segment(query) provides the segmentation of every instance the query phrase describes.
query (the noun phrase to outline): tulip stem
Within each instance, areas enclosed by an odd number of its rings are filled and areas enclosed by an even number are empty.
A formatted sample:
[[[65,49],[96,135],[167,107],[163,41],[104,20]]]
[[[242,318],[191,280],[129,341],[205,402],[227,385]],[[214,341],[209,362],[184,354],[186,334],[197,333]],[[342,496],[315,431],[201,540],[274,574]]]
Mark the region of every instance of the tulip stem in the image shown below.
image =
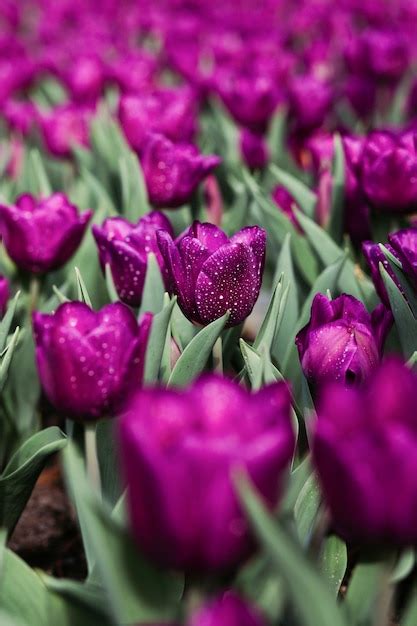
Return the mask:
[[[100,493],[101,487],[100,473],[97,454],[96,435],[96,422],[87,422],[84,427],[85,455],[86,459],[87,473],[91,483],[99,494]]]
[[[214,371],[220,374],[223,374],[223,350],[222,339],[220,335],[216,341],[213,347],[213,352],[212,350],[213,358],[213,365]]]
[[[379,586],[378,594],[375,613],[375,617],[373,622],[374,626],[387,626],[391,623],[393,598],[394,596],[394,586],[391,581],[392,567],[391,569],[387,563],[380,573]]]

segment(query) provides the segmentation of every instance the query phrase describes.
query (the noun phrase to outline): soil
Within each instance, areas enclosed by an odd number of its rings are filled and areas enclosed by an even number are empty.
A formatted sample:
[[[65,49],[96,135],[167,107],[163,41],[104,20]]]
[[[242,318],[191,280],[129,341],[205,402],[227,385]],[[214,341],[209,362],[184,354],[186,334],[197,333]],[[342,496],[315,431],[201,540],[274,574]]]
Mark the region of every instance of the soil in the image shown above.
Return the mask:
[[[7,545],[32,567],[41,569],[53,576],[69,578],[80,580],[84,579],[87,573],[86,563],[81,538],[77,524],[75,515],[64,489],[60,468],[56,460],[41,473],[25,509]]]

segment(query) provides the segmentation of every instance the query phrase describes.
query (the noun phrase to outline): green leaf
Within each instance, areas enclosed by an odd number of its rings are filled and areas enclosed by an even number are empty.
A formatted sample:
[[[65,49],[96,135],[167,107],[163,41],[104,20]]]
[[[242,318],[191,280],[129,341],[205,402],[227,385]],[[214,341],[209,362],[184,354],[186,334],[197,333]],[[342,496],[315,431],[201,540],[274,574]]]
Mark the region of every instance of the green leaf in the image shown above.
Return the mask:
[[[228,311],[222,317],[214,321],[199,331],[198,333],[191,341],[184,350],[176,363],[168,382],[168,386],[184,386],[200,374],[203,370],[209,358],[215,343],[221,334],[230,316]]]
[[[273,291],[267,311],[253,345],[256,351],[262,345],[266,346],[268,350],[271,350],[275,338],[280,328],[285,313],[289,289],[289,285],[284,289],[284,282],[282,274]]]
[[[17,343],[20,331],[20,327],[17,327],[5,351],[3,352],[2,357],[0,364],[0,391],[2,390],[6,382],[11,362]]]
[[[47,601],[47,609],[48,621],[49,625],[70,626],[114,626],[114,621],[111,617],[110,609],[105,591],[102,587],[93,584],[63,579],[57,579],[43,574],[42,579],[48,590]]]
[[[330,535],[325,541],[320,560],[320,568],[325,578],[328,582],[329,587],[336,597],[339,593],[340,587],[346,572],[347,566],[347,549],[345,543],[335,535]]]
[[[294,199],[295,203],[301,208],[303,212],[311,218],[313,218],[317,201],[317,197],[315,193],[311,191],[306,184],[291,174],[272,164],[270,167],[271,172],[279,184],[283,186],[291,195]]]
[[[417,321],[414,317],[410,308],[404,297],[381,263],[380,262],[379,267],[388,295],[392,311],[398,331],[404,357],[407,361],[413,354],[417,349]]]
[[[115,419],[103,419],[97,422],[96,429],[97,456],[99,465],[102,493],[106,501],[113,507],[119,499],[122,490],[119,470],[116,426]]]
[[[261,500],[247,480],[240,477],[237,483],[239,494],[253,528],[265,552],[269,555],[286,586],[291,603],[299,618],[297,622],[300,626],[347,626],[345,620],[325,582],[318,576],[317,572],[299,546],[290,535],[286,533],[266,509]]]
[[[416,557],[415,552],[413,548],[403,550],[400,554],[398,559],[394,567],[391,578],[391,583],[398,583],[408,577],[414,567],[416,561]]]
[[[46,197],[50,196],[53,191],[44,166],[40,152],[36,149],[31,149],[29,153],[29,164],[34,182],[34,194]]]
[[[92,307],[92,303],[87,289],[84,281],[78,268],[79,267],[75,267],[75,271],[77,288],[78,300],[86,304],[90,307]]]
[[[123,214],[129,221],[135,223],[144,215],[150,211],[150,207],[148,197],[146,185],[140,163],[135,153],[128,151],[119,157],[119,168],[121,181]]]
[[[283,284],[284,288],[288,288],[287,300],[284,315],[274,340],[271,351],[273,356],[278,363],[282,364],[288,345],[288,339],[294,332],[296,324],[300,314],[299,307],[299,301],[297,289],[297,282],[292,261],[291,242],[291,235],[287,234],[282,245],[275,272],[275,279],[283,273]]]
[[[157,570],[140,555],[126,530],[98,500],[87,481],[74,446],[69,445],[64,454],[64,465],[67,479],[72,493],[78,491],[78,503],[85,522],[85,539],[93,556],[95,563],[93,579],[98,577],[104,587],[114,618],[118,624],[148,623],[170,621],[175,617],[178,606],[183,590],[183,577]]]
[[[353,571],[348,587],[345,599],[344,606],[351,623],[358,626],[365,626],[373,622],[380,597],[380,593],[381,583],[386,576],[387,570],[387,564],[379,561],[377,562],[369,561],[371,562],[359,562]]]
[[[294,507],[294,513],[296,524],[298,534],[303,545],[308,544],[318,516],[321,500],[320,489],[316,477],[313,473],[307,480],[301,490]]]
[[[66,446],[66,436],[56,427],[51,427],[37,433],[28,439],[15,453],[0,476],[0,507],[1,525],[7,528],[10,533],[16,524],[30,496],[34,486],[49,457]]]
[[[335,241],[339,243],[342,241],[344,226],[345,185],[345,155],[341,137],[338,133],[334,135],[334,153],[332,171],[332,197],[330,219],[328,229],[330,234]]]
[[[157,381],[160,370],[165,345],[176,300],[174,296],[162,310],[153,317],[152,324],[146,354],[144,380],[148,383]]]
[[[278,164],[288,152],[286,145],[287,109],[284,107],[279,107],[272,118],[267,138],[270,157],[271,161]]]
[[[150,252],[147,256],[147,265],[145,281],[142,295],[142,299],[139,316],[145,312],[159,313],[163,307],[165,288],[158,261],[154,253]]]
[[[46,589],[38,575],[26,563],[10,550],[6,549],[4,553],[4,563],[3,570],[0,577],[0,607],[10,618],[15,619],[18,624],[23,626],[49,626],[46,611]]]
[[[116,302],[120,299],[119,298],[113,279],[111,267],[108,263],[105,266],[105,275],[107,291],[111,302]]]
[[[14,297],[8,305],[7,310],[3,318],[0,323],[0,353],[4,350],[11,326],[16,310],[17,303],[21,292],[19,290]]]
[[[401,626],[415,626],[417,623],[417,590],[414,585],[411,592],[411,596],[406,606],[403,617],[401,620]]]
[[[407,302],[415,318],[417,318],[417,300],[416,291],[410,283],[402,268],[402,264],[400,262],[383,244],[379,244],[381,251],[384,255],[389,265],[397,279],[405,296]]]

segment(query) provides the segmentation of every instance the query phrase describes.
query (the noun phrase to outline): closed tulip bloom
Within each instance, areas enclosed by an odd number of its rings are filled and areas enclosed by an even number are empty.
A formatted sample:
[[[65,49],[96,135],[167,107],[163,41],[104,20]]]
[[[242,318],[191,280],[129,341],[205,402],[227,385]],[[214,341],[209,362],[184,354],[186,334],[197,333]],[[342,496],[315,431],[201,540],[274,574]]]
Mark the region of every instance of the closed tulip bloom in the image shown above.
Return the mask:
[[[207,603],[192,615],[186,626],[264,626],[265,622],[257,610],[239,597],[237,593],[233,591],[228,591],[216,597]]]
[[[179,305],[186,316],[192,321],[205,325],[222,316],[229,310],[230,316],[228,323],[231,326],[239,324],[250,314],[259,295],[265,258],[266,232],[257,226],[245,227],[230,238],[221,230],[212,224],[196,222],[174,242],[167,232],[159,231],[157,235],[159,246],[169,274],[171,291],[177,295]]]
[[[55,193],[48,197],[37,200],[34,196],[27,194],[20,195],[14,205],[0,205],[0,230],[4,244],[9,255],[19,268],[34,273],[44,273],[58,268],[65,264],[78,248],[93,212],[89,211],[79,214],[77,208],[69,202],[65,195],[61,193]]]
[[[327,82],[318,79],[311,75],[294,77],[290,87],[289,96],[290,110],[293,116],[296,127],[299,131],[311,131],[321,126],[332,105],[333,97],[333,90]]]
[[[213,155],[202,155],[193,144],[175,144],[161,135],[154,134],[149,136],[143,153],[142,162],[143,171],[151,204],[158,208],[176,208],[188,202],[199,185],[214,169],[221,161],[220,157]]]
[[[313,386],[320,387],[327,381],[339,381],[347,385],[359,384],[364,381],[377,366],[381,358],[384,341],[392,323],[392,315],[381,303],[370,315],[362,303],[354,297],[344,294],[334,300],[330,300],[322,294],[317,294],[313,301],[310,321],[297,335],[296,342],[303,371],[307,379]]]
[[[203,572],[229,569],[239,564],[252,550],[253,542],[245,516],[238,499],[233,479],[233,471],[245,471],[269,507],[274,508],[279,500],[282,481],[293,453],[295,442],[290,416],[290,393],[285,383],[276,383],[252,394],[236,383],[216,375],[206,375],[185,390],[155,388],[141,390],[132,400],[120,422],[121,461],[124,465],[128,488],[128,501],[132,531],[140,547],[151,559],[164,566],[188,571]]]
[[[351,71],[355,74],[363,75],[375,81],[394,83],[401,79],[409,65],[410,57],[410,50],[406,39],[401,32],[391,29],[384,29],[368,28],[351,41],[346,50],[346,60]]]
[[[362,246],[362,251],[371,272],[371,276],[376,290],[381,300],[389,309],[390,303],[387,291],[382,277],[380,271],[380,264],[381,264],[397,286],[399,287],[399,283],[390,265],[378,244],[370,241],[365,241]],[[384,244],[395,257],[396,255],[390,244]]]
[[[121,125],[128,141],[132,148],[139,153],[143,151],[146,137],[149,132],[155,132],[164,135],[174,143],[181,142],[189,143],[193,141],[197,125],[197,105],[195,95],[191,89],[184,87],[182,88],[168,88],[160,89],[147,93],[141,93],[122,96],[119,103],[118,114]]]
[[[77,146],[87,147],[89,144],[89,131],[88,124],[91,113],[84,109],[73,105],[62,105],[57,107],[51,112],[40,116],[42,134],[47,148],[52,155],[57,157],[68,158],[72,156],[72,147]]]
[[[137,224],[132,224],[123,218],[115,217],[106,219],[102,226],[93,225],[92,229],[99,251],[100,264],[104,270],[107,263],[110,267],[113,279],[118,295],[122,301],[132,306],[140,306],[146,274],[148,254],[151,252],[155,254],[165,281],[168,286],[168,277],[163,258],[160,252],[156,237],[156,232],[161,229],[173,235],[172,227],[168,219],[160,212],[155,211],[141,218]]]
[[[50,401],[56,409],[69,417],[80,420],[95,419],[112,414],[142,382],[145,354],[152,318],[151,314],[146,314],[139,325],[130,309],[122,303],[114,303],[106,306],[99,311],[94,311],[82,302],[69,302],[61,305],[54,314],[34,313],[33,318],[37,365],[42,385]]]
[[[0,275],[0,315],[3,316],[6,311],[9,298],[10,298],[10,290],[8,281],[5,277]]]
[[[340,386],[332,385],[324,391],[319,407],[313,446],[313,457],[335,530],[346,540],[367,543],[384,543],[396,545],[416,544],[417,540],[417,485],[415,479],[417,468],[417,406],[415,400],[417,384],[417,377],[410,369],[398,361],[388,360],[376,371],[363,387],[355,389],[345,389]]]
[[[408,213],[417,211],[417,133],[409,132],[397,136],[387,131],[375,131],[369,135],[363,149],[361,168],[361,179],[364,192],[368,200],[375,210],[381,212]]]
[[[247,166],[252,169],[262,169],[267,165],[269,156],[266,142],[262,134],[255,133],[248,129],[243,128],[241,132],[240,137],[240,147],[243,158]]]
[[[400,260],[403,269],[406,274],[415,288],[417,288],[417,227],[409,227],[390,234],[388,238],[390,246],[393,251],[395,256]]]
[[[94,105],[100,96],[103,90],[105,82],[105,75],[103,63],[99,58],[93,55],[82,55],[72,62],[64,76],[64,80],[74,101],[81,104]]]
[[[272,193],[272,197],[277,206],[287,217],[291,222],[298,232],[303,232],[298,222],[295,214],[294,207],[298,207],[292,195],[288,192],[286,188],[281,185],[279,185],[274,188]]]

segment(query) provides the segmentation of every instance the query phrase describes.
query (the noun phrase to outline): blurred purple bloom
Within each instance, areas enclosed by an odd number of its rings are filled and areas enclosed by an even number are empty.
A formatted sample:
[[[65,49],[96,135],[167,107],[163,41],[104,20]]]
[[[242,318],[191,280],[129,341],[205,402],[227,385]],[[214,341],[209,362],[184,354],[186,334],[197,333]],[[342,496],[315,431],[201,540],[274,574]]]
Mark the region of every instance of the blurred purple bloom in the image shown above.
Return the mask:
[[[147,259],[150,252],[154,253],[158,261],[164,280],[168,285],[168,277],[164,262],[157,243],[156,232],[162,229],[173,235],[172,227],[168,219],[160,212],[155,211],[144,216],[135,225],[122,218],[116,217],[106,219],[102,226],[93,225],[92,230],[98,247],[101,266],[104,270],[106,264],[109,264],[116,289],[119,296],[122,301],[132,306],[140,306],[147,268]]]
[[[266,142],[263,135],[253,132],[249,129],[243,128],[240,134],[240,149],[244,160],[247,166],[252,169],[262,169],[267,165],[269,156]]]
[[[370,269],[373,282],[377,292],[382,302],[390,309],[390,301],[380,272],[379,265],[382,264],[384,268],[397,286],[400,288],[399,282],[389,264],[378,244],[371,241],[365,241],[362,245],[362,251]],[[389,251],[396,256],[395,252],[390,244],[385,244]]]
[[[294,206],[298,207],[298,206],[291,194],[287,190],[284,186],[279,185],[274,188],[272,193],[272,197],[274,201],[278,207],[288,218],[297,230],[298,232],[302,232],[294,211]]]
[[[363,387],[356,389],[346,389],[340,386],[332,385],[325,389],[318,411],[313,448],[313,456],[325,498],[330,510],[335,530],[347,540],[373,544],[384,543],[402,545],[415,544],[417,540],[417,486],[414,479],[417,469],[417,409],[415,399],[417,384],[417,377],[409,368],[395,360],[389,360],[380,366]]]
[[[386,29],[376,29],[368,28],[359,35],[351,40],[346,50],[346,60],[351,73],[366,76],[371,80],[378,80],[382,82],[396,82],[400,80],[409,65],[410,53],[406,39],[401,32],[390,27]]]
[[[322,294],[317,294],[313,301],[310,321],[297,335],[296,342],[303,371],[307,379],[313,386],[322,388],[323,383],[330,381],[339,381],[347,385],[356,385],[364,381],[380,361],[384,342],[392,323],[392,315],[381,303],[370,315],[362,303],[352,296],[344,294],[334,300],[330,300]]]
[[[51,154],[57,157],[72,157],[72,147],[79,146],[87,147],[89,144],[89,120],[92,111],[72,105],[61,105],[46,114],[41,114],[40,119],[43,136],[46,145]]]
[[[297,76],[292,81],[289,92],[289,101],[291,113],[298,131],[310,131],[320,127],[323,123],[331,107],[333,100],[333,91],[330,85],[325,81],[318,79],[311,75]]]
[[[80,244],[92,214],[91,210],[79,215],[77,208],[69,202],[66,196],[61,193],[55,193],[48,197],[37,200],[34,196],[27,194],[20,195],[14,205],[0,205],[0,230],[7,252],[18,267],[29,272],[42,273],[58,268],[65,264],[74,253]]]
[[[188,202],[200,183],[208,176],[221,161],[220,157],[213,155],[202,155],[193,144],[175,144],[161,135],[157,134],[148,135],[142,159],[142,166],[151,204],[158,208],[176,208]]]
[[[417,159],[416,144],[417,134],[409,132],[396,135],[387,131],[375,131],[368,136],[363,149],[361,168],[361,180],[364,192],[368,200],[375,209],[380,212],[407,213],[417,211]]]
[[[143,152],[146,137],[149,132],[159,133],[165,136],[174,143],[182,142],[189,143],[193,141],[197,126],[197,104],[194,92],[188,87],[180,88],[161,88],[148,93],[134,94],[122,96],[119,103],[118,114],[121,125],[128,141],[132,148],[139,153]]]
[[[186,626],[264,626],[265,623],[257,610],[239,597],[235,591],[228,591],[216,597],[204,605],[192,615]]]
[[[174,242],[167,232],[159,231],[157,236],[160,249],[170,276],[171,291],[178,296],[178,303],[185,315],[192,321],[206,325],[230,311],[229,326],[237,325],[245,320],[252,310],[258,297],[261,285],[265,258],[266,234],[262,228],[255,226],[244,228],[230,238],[214,224],[196,222]]]
[[[142,382],[146,347],[152,319],[152,314],[145,314],[139,325],[128,307],[120,303],[109,304],[97,312],[80,302],[69,302],[61,305],[52,315],[35,312],[33,318],[37,364],[42,385],[49,399],[56,409],[73,419],[96,419],[111,414],[122,405],[130,393],[138,388]]]
[[[91,55],[83,55],[72,61],[64,77],[64,81],[67,86],[72,98],[74,102],[84,105],[94,105],[102,93],[105,83],[105,73],[103,64],[97,56]]]
[[[253,545],[248,525],[235,493],[233,470],[246,472],[270,508],[275,507],[278,501],[283,478],[293,453],[295,441],[290,418],[290,393],[285,383],[275,383],[252,395],[238,384],[218,376],[206,375],[186,390],[154,389],[143,390],[134,397],[120,423],[121,456],[128,485],[128,500],[133,533],[144,552],[159,564],[188,571],[202,571],[225,570],[235,566],[250,553]]]

